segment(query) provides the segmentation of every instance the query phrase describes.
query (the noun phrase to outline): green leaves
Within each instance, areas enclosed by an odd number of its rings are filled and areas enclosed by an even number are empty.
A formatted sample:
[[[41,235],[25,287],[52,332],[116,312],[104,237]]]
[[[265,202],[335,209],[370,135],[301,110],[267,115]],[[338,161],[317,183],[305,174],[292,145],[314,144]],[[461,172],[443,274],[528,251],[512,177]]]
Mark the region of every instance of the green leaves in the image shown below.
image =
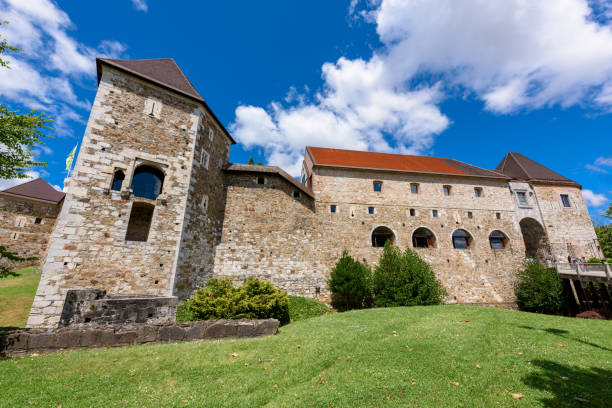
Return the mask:
[[[345,311],[355,309],[359,309],[371,306],[371,292],[370,288],[371,270],[369,266],[356,260],[344,250],[341,257],[337,262],[332,271],[328,283],[332,296],[331,304],[337,311]]]
[[[24,258],[17,255],[18,253],[10,252],[7,247],[0,246],[0,259],[4,258],[10,261],[20,262],[27,261],[37,260],[37,258],[35,257]],[[9,276],[18,276],[19,274],[14,271],[10,270],[9,267],[3,264],[4,265],[0,265],[0,278],[5,278]]]
[[[518,305],[521,310],[550,314],[556,314],[561,312],[565,304],[562,284],[554,268],[548,268],[536,261],[537,262],[525,262],[525,269],[518,271],[517,274],[519,280],[515,290]]]

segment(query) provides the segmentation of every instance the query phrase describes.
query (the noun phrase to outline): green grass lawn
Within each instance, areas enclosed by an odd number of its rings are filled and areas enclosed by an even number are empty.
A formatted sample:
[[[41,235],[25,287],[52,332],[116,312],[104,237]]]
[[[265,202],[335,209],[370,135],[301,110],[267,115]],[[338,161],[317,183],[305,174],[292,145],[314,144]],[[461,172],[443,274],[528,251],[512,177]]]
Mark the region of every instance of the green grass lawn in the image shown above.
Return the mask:
[[[605,406],[612,401],[612,322],[539,315],[481,307],[457,306],[374,309],[327,315],[299,321],[280,328],[279,335],[263,338],[192,343],[134,346],[125,348],[88,350],[41,356],[0,360],[0,407],[40,406],[85,407],[95,406],[130,407],[296,407],[484,407],[507,406],[540,407]],[[520,399],[513,398],[512,394],[523,394]],[[589,401],[580,404],[575,397]]]
[[[40,278],[40,273],[36,273],[34,268],[26,268],[16,271],[19,276],[0,279],[0,332],[12,328],[21,328],[25,327],[30,310]]]

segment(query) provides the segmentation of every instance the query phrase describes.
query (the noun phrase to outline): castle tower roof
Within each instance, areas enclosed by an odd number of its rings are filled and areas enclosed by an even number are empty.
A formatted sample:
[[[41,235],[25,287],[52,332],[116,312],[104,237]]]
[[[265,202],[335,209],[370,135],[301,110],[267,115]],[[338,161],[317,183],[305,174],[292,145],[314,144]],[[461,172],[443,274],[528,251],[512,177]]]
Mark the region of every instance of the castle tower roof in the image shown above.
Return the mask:
[[[517,180],[537,182],[553,184],[574,185],[581,187],[578,183],[565,177],[534,161],[519,153],[513,152],[509,152],[504,158],[501,163],[497,166],[496,170]]]

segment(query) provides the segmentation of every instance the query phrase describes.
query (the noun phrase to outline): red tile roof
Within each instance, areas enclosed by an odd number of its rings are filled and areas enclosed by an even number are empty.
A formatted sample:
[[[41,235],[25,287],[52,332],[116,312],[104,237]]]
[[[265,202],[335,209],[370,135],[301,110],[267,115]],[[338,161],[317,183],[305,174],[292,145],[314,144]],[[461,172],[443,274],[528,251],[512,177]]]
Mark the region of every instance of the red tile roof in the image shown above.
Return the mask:
[[[39,178],[34,180],[0,191],[0,195],[5,195],[10,197],[31,200],[57,205],[64,199],[65,193],[58,191],[41,178]]]
[[[203,104],[210,112],[213,118],[234,144],[236,143],[230,134],[214,114],[207,104],[173,59],[169,58],[130,60],[125,60],[101,58],[96,58],[98,81],[100,81],[102,74],[101,64],[105,64],[126,72],[178,93]]]
[[[495,171],[479,168],[456,160],[432,157],[358,151],[313,147],[306,147],[307,152],[313,160],[314,165],[334,167],[368,169],[409,172],[481,177],[509,179],[509,177]]]

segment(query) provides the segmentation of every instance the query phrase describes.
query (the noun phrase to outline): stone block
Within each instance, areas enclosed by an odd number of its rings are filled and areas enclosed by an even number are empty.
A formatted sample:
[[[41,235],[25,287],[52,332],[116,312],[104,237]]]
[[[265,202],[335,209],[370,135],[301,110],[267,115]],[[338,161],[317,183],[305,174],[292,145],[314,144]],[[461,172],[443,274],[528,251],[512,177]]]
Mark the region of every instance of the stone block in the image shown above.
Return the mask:
[[[69,330],[65,331],[60,331],[57,335],[57,344],[58,348],[67,348],[65,349],[79,347],[81,343],[80,344],[80,339],[83,332],[82,330]]]
[[[263,320],[257,320],[254,328],[253,334],[257,336],[260,335],[272,335],[277,333],[280,322],[275,319],[267,319]]]
[[[219,320],[212,323],[206,327],[205,338],[209,339],[213,339],[229,337],[236,337],[237,327],[231,320]]]
[[[175,326],[162,326],[159,331],[159,340],[162,341],[172,342],[173,341],[182,341],[185,337],[185,330],[181,327]]]
[[[99,347],[103,345],[101,339],[103,331],[99,329],[93,328],[88,328],[82,332],[80,339],[80,343],[79,343],[81,347]]]
[[[254,336],[256,323],[254,321],[246,320],[240,320],[236,322],[237,329],[235,334],[239,337],[250,337]]]
[[[190,341],[199,340],[204,338],[206,333],[206,322],[193,322],[185,328],[185,336],[184,341]]]
[[[52,332],[46,333],[34,334],[30,336],[29,347],[30,351],[36,351],[38,350],[42,351],[47,350],[54,349],[58,348],[58,341],[57,334]]]

